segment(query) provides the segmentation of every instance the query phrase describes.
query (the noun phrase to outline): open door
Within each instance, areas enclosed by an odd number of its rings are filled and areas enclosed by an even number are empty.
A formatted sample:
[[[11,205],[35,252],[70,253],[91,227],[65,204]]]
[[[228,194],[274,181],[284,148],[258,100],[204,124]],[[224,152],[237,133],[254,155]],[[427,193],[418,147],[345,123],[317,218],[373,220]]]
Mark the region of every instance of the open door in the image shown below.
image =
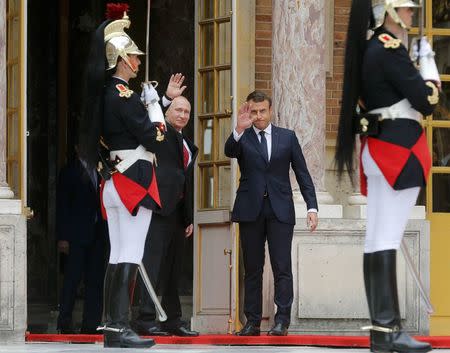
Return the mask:
[[[218,333],[232,332],[240,327],[239,312],[239,239],[236,225],[231,222],[230,211],[233,204],[237,181],[237,163],[224,156],[224,145],[235,124],[238,101],[242,103],[254,84],[254,70],[252,65],[254,56],[254,40],[251,36],[255,5],[254,1],[239,2],[235,0],[221,1],[196,0],[196,92],[195,121],[196,143],[199,147],[199,154],[195,180],[195,194],[194,285],[193,327],[201,332]]]

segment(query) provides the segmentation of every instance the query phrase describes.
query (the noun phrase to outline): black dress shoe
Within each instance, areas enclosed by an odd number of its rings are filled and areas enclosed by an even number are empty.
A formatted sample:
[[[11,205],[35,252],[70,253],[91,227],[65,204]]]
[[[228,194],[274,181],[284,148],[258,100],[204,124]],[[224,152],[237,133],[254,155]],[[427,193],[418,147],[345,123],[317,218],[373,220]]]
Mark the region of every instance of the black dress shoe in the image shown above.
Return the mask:
[[[260,334],[260,327],[253,323],[249,322],[247,322],[241,331],[235,333],[235,335],[240,336],[259,336]]]
[[[154,322],[151,324],[147,324],[140,322],[134,322],[132,325],[133,330],[137,333],[142,336],[170,336],[170,333],[165,330],[162,329],[159,324]]]
[[[288,325],[283,323],[276,323],[271,329],[268,333],[269,336],[287,336],[288,332]]]
[[[179,327],[171,328],[166,328],[166,329],[168,333],[176,336],[187,337],[194,337],[199,336],[199,332],[190,330],[187,328],[183,326],[177,326]]]

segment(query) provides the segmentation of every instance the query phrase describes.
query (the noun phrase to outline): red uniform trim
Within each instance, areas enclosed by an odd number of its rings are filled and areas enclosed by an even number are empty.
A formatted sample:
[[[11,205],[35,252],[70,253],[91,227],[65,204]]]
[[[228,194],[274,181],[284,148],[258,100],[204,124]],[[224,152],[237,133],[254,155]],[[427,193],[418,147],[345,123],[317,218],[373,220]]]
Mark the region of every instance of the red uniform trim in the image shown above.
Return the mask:
[[[107,220],[107,217],[106,210],[103,203],[103,193],[105,182],[102,178],[100,185],[100,200],[101,210],[102,218],[105,220]]]
[[[367,142],[371,156],[380,169],[387,181],[393,188],[400,174],[406,165],[412,152],[420,162],[425,180],[427,180],[432,163],[430,154],[427,143],[425,134],[423,132],[417,141],[411,149],[397,145],[392,143],[369,137],[361,139],[360,168],[360,186],[361,194],[367,196],[367,179],[364,173],[362,161],[362,152]]]
[[[133,212],[139,204],[144,198],[147,194],[156,202],[159,207],[161,207],[161,203],[155,174],[154,166],[152,165],[153,170],[151,183],[147,189],[120,173],[113,174],[112,178],[115,187],[117,191],[122,202],[130,213],[133,214]]]
[[[141,201],[144,199],[147,194],[155,201],[157,205],[161,208],[161,204],[154,166],[152,165],[153,170],[151,183],[147,189],[118,172],[112,175],[112,180],[122,202],[129,212],[132,214]],[[103,179],[101,183],[100,193],[101,209],[103,217],[106,221],[107,217],[106,210],[103,203],[103,191],[105,183]]]

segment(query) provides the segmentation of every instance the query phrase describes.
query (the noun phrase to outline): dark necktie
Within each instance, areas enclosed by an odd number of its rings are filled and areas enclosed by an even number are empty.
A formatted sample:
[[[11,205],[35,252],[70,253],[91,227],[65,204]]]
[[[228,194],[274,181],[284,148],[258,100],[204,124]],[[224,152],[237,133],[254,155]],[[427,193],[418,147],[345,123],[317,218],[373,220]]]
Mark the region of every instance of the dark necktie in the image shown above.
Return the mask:
[[[268,160],[268,152],[267,141],[265,137],[265,131],[260,131],[259,133],[261,137],[261,141],[260,141],[263,154],[264,157],[267,162]]]
[[[189,153],[184,143],[183,144],[183,157],[184,169],[186,170],[188,165],[189,159]]]

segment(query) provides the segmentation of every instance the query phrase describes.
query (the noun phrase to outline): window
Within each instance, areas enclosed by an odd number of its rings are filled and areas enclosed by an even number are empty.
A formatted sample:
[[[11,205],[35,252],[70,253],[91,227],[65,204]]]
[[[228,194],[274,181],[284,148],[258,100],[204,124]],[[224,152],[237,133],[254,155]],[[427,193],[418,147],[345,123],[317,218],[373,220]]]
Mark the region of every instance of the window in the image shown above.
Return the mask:
[[[199,28],[198,75],[198,110],[199,127],[198,131],[199,157],[199,199],[198,209],[228,208],[230,206],[231,174],[230,160],[224,154],[223,150],[225,142],[231,132],[231,49],[232,40],[231,35],[231,0],[198,0],[199,12],[198,24]]]
[[[21,133],[22,129],[21,120],[21,64],[20,60],[21,56],[21,21],[20,17],[21,3],[19,0],[7,0],[7,56],[7,62],[6,66],[7,76],[7,152],[7,181],[14,193],[16,198],[21,198],[21,186],[22,170],[21,166],[22,144]]]

